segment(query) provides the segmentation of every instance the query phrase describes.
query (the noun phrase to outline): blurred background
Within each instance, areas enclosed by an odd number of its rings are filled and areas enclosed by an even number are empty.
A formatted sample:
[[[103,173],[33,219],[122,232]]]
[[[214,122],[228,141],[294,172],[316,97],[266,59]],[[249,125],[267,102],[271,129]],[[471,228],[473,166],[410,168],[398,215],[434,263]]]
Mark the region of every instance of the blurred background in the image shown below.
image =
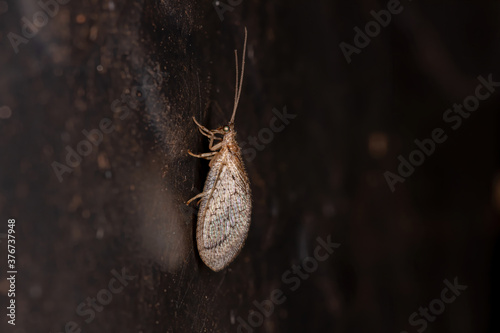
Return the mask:
[[[499,332],[500,182],[499,126],[500,66],[500,3],[493,1],[290,1],[228,0],[212,1],[47,0],[0,1],[0,183],[0,284],[1,332],[421,332]],[[246,70],[236,124],[253,192],[253,215],[249,236],[241,253],[228,268],[215,274],[201,262],[195,244],[196,207],[186,207],[184,202],[201,191],[209,163],[188,156],[186,151],[206,152],[209,144],[192,123],[192,116],[211,129],[228,123],[232,109],[235,79],[234,49],[243,50],[244,26],[248,29]],[[16,219],[16,326],[8,324],[7,237],[8,219]]]

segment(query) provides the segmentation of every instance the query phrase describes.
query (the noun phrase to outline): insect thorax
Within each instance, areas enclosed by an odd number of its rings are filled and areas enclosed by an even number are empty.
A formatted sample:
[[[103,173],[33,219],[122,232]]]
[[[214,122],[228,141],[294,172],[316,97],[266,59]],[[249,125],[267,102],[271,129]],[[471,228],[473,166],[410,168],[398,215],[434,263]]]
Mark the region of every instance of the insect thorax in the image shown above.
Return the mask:
[[[231,152],[235,153],[239,153],[240,149],[238,144],[236,140],[236,131],[234,130],[230,130],[229,132],[224,135],[222,143],[223,146],[228,148]]]

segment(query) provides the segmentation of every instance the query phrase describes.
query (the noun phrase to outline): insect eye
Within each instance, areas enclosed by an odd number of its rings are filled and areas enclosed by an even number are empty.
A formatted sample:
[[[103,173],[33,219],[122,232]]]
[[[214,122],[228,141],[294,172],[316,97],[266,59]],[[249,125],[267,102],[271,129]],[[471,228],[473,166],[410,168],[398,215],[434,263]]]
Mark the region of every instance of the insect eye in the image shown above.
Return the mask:
[[[229,132],[229,125],[228,127],[227,125],[223,127],[223,129],[225,132]]]

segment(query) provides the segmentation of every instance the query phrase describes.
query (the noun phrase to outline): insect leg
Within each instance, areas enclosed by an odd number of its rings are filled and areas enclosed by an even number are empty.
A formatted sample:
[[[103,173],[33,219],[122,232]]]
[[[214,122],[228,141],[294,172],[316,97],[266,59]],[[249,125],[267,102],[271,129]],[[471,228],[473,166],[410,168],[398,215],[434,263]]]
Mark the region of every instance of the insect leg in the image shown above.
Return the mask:
[[[188,149],[188,154],[194,157],[201,158],[211,159],[214,155],[218,153],[219,152],[211,152],[199,154],[195,154],[191,153]]]
[[[213,132],[204,132],[204,130],[200,128],[199,129],[200,133],[203,135],[208,137],[209,138],[213,137],[217,140],[223,140],[220,138],[215,136]]]
[[[186,204],[187,205],[189,205],[192,201],[196,199],[201,198],[207,194],[203,192],[201,193],[200,193],[187,201]]]
[[[195,117],[193,117],[193,120],[198,127],[200,132],[204,135],[208,137],[214,136],[213,135],[212,131],[211,131],[196,121]]]
[[[221,138],[215,137],[215,134],[219,134],[224,135],[225,133],[224,131],[220,129],[210,130],[198,123],[194,117],[193,118],[193,119],[196,125],[197,125],[200,132],[202,134],[205,136],[209,137],[209,138],[213,136],[218,140],[222,140]]]
[[[209,149],[212,151],[219,150],[222,146],[222,142],[217,143],[214,147],[213,143],[214,145],[214,138],[216,139],[220,139],[218,138],[214,136],[215,137],[210,138]]]

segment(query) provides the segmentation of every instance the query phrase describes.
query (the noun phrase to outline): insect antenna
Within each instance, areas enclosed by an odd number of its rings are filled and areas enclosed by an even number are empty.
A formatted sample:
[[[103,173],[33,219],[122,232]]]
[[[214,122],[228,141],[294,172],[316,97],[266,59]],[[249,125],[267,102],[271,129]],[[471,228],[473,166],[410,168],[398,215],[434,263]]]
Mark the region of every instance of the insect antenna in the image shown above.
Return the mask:
[[[236,70],[236,81],[235,92],[234,107],[232,115],[230,122],[230,124],[233,124],[234,122],[235,115],[239,101],[241,93],[243,79],[245,63],[246,46],[247,42],[247,30],[245,26],[245,35],[243,51],[242,60],[242,68],[239,80],[238,77],[238,61],[237,50],[235,50]]]

